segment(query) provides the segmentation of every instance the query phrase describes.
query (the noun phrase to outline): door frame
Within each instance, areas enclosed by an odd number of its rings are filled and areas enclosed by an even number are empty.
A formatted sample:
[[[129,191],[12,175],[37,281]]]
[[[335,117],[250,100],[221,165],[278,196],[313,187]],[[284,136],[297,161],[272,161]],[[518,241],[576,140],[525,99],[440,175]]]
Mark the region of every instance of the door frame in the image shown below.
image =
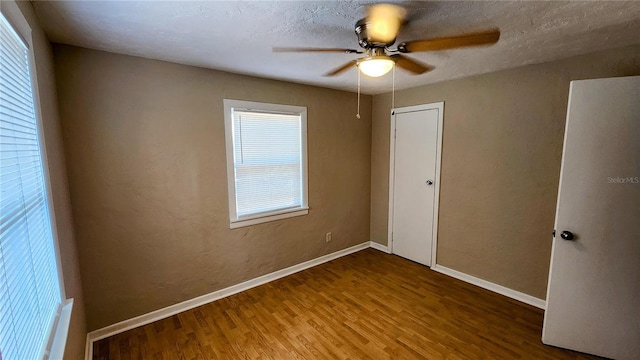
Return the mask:
[[[431,268],[436,265],[438,220],[439,208],[441,169],[442,141],[442,137],[444,110],[444,102],[431,103],[397,108],[392,108],[390,114],[390,140],[389,189],[388,224],[388,232],[387,241],[389,253],[393,253],[393,210],[394,198],[395,158],[395,144],[396,114],[429,110],[438,110],[437,121],[436,167],[434,180],[435,184],[432,239]]]

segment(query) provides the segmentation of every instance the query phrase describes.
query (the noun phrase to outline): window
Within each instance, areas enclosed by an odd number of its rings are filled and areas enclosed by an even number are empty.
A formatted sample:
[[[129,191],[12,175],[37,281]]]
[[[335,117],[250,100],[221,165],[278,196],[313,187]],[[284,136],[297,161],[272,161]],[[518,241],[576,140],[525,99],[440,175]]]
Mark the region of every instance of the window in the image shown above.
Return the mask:
[[[260,103],[225,99],[224,101],[230,222],[230,227],[234,228],[308,214],[307,193],[307,176],[306,107]]]
[[[56,250],[51,225],[41,145],[35,111],[30,70],[30,51],[28,46],[9,23],[4,15],[0,15],[0,318],[0,358],[6,360],[43,358],[48,352],[47,348],[61,307],[62,291],[59,280]]]

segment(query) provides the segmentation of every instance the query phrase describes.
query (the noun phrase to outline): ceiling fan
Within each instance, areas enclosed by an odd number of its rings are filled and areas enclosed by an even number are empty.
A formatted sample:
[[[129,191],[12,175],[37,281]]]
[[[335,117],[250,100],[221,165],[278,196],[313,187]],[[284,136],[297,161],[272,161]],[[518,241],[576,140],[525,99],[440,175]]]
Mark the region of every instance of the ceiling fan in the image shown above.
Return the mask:
[[[405,20],[406,10],[400,6],[382,3],[373,5],[368,8],[367,16],[356,23],[355,30],[361,50],[355,49],[300,47],[274,47],[273,52],[320,52],[331,53],[340,52],[350,54],[365,54],[365,56],[351,61],[325,74],[325,76],[335,76],[355,66],[366,75],[373,77],[381,76],[389,72],[395,65],[416,75],[422,74],[434,69],[434,67],[418,61],[404,55],[406,53],[445,50],[464,47],[495,44],[500,38],[500,29],[491,29],[484,31],[462,34],[456,36],[426,39],[399,43],[396,48],[391,48],[396,41],[399,31]]]

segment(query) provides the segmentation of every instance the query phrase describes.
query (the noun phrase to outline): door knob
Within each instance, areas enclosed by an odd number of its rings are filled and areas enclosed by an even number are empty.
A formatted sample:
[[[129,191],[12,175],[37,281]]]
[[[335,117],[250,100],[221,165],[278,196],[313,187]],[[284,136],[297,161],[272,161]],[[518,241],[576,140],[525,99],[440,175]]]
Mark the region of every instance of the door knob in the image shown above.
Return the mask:
[[[567,240],[573,240],[574,238],[574,236],[572,232],[564,230],[560,235],[562,239]]]
[[[433,183],[433,181],[431,180],[427,180],[426,183],[428,185],[432,185]]]

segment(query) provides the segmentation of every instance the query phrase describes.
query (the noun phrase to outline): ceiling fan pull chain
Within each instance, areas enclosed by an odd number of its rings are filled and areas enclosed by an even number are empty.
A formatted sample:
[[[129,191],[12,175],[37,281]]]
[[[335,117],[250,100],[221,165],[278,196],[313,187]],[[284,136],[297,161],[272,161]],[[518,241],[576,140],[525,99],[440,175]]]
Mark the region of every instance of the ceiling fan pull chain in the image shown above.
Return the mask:
[[[356,118],[359,119],[360,119],[360,69],[358,66],[357,71],[357,111]]]
[[[391,108],[394,109],[395,107],[395,66],[393,66],[392,73],[392,104]]]

